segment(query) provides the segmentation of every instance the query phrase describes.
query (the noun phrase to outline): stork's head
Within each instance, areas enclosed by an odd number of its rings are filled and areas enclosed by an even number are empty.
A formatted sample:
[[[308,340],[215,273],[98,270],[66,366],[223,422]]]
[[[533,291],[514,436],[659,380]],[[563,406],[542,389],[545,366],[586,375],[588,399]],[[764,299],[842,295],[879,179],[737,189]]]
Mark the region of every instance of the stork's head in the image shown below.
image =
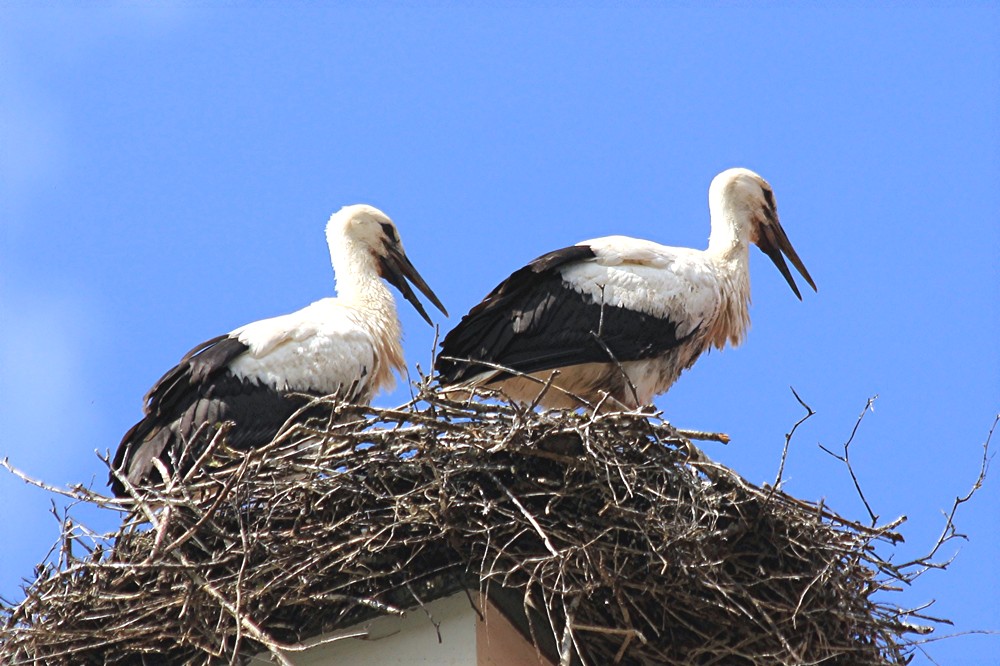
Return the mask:
[[[801,300],[800,292],[785,261],[786,256],[815,291],[816,285],[788,239],[779,221],[776,205],[772,188],[762,177],[752,171],[742,168],[731,168],[717,175],[711,183],[709,195],[713,224],[717,221],[730,225],[736,236],[754,243],[772,260],[797,296]]]
[[[331,216],[326,229],[327,239],[336,264],[338,248],[347,248],[347,252],[364,252],[373,259],[377,273],[395,287],[415,308],[428,323],[432,321],[410,286],[410,281],[443,313],[448,316],[444,306],[407,257],[395,225],[389,217],[376,208],[363,204],[344,206]]]

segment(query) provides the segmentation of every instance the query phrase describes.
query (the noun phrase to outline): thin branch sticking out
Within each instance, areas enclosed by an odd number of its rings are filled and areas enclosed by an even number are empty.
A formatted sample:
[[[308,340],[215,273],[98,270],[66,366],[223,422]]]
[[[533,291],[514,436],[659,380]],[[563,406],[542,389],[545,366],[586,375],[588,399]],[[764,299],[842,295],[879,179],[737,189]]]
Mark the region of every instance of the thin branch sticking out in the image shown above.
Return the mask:
[[[219,445],[211,465],[159,489],[131,489],[133,497],[117,501],[80,486],[64,490],[22,477],[59,495],[126,515],[121,528],[112,534],[94,535],[64,514],[61,542],[19,604],[0,607],[0,663],[137,664],[152,656],[175,663],[242,663],[261,653],[281,661],[329,631],[342,640],[345,629],[375,616],[393,615],[462,588],[515,597],[506,607],[523,611],[527,632],[555,663],[664,665],[821,663],[858,666],[906,663],[916,644],[908,638],[922,620],[938,624],[921,609],[901,610],[885,596],[933,564],[930,558],[895,566],[875,553],[899,541],[898,522],[878,528],[847,520],[824,506],[790,497],[776,486],[761,489],[710,459],[655,414],[538,412],[504,402],[452,401],[423,381],[413,402],[397,409],[357,408],[321,399],[296,416],[273,443],[244,455]],[[941,543],[956,536],[952,510]]]

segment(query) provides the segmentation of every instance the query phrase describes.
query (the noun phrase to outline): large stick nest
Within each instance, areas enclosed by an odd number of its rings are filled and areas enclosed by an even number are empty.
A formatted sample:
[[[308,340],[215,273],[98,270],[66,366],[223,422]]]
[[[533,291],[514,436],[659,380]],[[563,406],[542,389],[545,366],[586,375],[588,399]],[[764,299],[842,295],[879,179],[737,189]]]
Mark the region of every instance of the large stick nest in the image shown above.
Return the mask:
[[[384,614],[394,614],[463,588],[516,600],[528,619],[528,636],[557,662],[588,664],[895,664],[908,662],[913,649],[907,613],[883,601],[901,575],[875,554],[876,542],[900,539],[889,528],[871,529],[773,489],[757,487],[707,458],[667,423],[643,414],[540,413],[504,403],[452,402],[423,386],[418,399],[404,409],[350,408],[319,400],[268,447],[243,455],[218,444],[209,465],[162,490],[135,490],[131,509],[118,532],[96,537],[66,518],[60,557],[42,568],[20,605],[3,607],[0,662],[15,664],[243,663],[263,651],[280,661],[304,639]],[[122,511],[124,505],[81,488],[71,491],[78,499]]]

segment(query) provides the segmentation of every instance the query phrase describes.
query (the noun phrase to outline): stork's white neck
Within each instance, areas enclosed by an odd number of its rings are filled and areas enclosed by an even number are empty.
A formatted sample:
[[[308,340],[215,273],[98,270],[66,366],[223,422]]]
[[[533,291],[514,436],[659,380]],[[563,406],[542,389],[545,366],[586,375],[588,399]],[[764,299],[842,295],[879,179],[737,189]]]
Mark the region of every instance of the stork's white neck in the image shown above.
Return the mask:
[[[707,251],[718,274],[722,291],[722,305],[711,334],[712,343],[720,350],[728,340],[734,347],[740,344],[749,326],[750,283],[749,274],[749,238],[752,221],[750,211],[746,205],[728,194],[728,190],[716,191],[714,182],[710,193],[711,232]]]
[[[727,195],[725,191],[717,193],[713,191],[710,197],[710,206],[711,228],[708,251],[714,255],[733,259],[733,255],[747,255],[751,223],[751,213],[746,205]]]
[[[404,367],[403,353],[401,345],[401,328],[394,299],[388,287],[380,277],[375,257],[367,245],[346,239],[330,243],[331,258],[334,268],[338,300],[363,314],[356,322],[368,329],[377,347],[377,355],[383,362],[376,372],[376,391],[393,385],[392,370],[402,371]]]
[[[339,298],[352,305],[359,304],[364,301],[392,301],[390,293],[380,278],[375,256],[367,245],[340,238],[338,242],[330,244],[330,254],[335,273],[336,289]]]

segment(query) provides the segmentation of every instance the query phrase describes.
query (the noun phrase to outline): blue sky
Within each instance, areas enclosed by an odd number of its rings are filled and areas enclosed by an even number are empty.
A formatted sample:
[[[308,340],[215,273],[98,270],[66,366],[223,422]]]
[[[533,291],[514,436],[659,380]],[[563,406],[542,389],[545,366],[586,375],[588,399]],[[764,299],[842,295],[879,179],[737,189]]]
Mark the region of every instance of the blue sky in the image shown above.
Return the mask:
[[[765,256],[753,251],[753,326],[743,347],[705,356],[657,404],[677,426],[728,432],[731,445],[705,444],[706,452],[758,483],[775,478],[785,433],[802,414],[790,386],[817,412],[795,435],[785,471],[786,490],[861,520],[867,516],[845,469],[816,446],[841,446],[869,397],[879,395],[851,447],[855,468],[871,505],[887,520],[907,514],[897,561],[928,551],[955,496],[967,492],[978,471],[983,443],[1000,405],[1000,177],[1000,9],[987,3],[958,6],[661,4],[639,2],[617,7],[571,4],[380,4],[357,10],[344,4],[3,5],[0,17],[0,457],[53,484],[104,483],[106,472],[94,451],[112,449],[140,415],[141,396],[194,344],[249,321],[291,311],[332,293],[333,281],[322,229],[328,216],[345,203],[371,202],[396,220],[410,257],[453,314],[444,331],[510,272],[543,252],[600,235],[627,234],[674,245],[704,247],[708,236],[707,187],[715,173],[732,166],[752,167],[772,183],[785,229],[820,289],[798,302]],[[905,607],[937,600],[930,613],[955,620],[955,631],[1000,630],[1000,470],[994,469],[984,488],[957,516],[969,540],[944,547],[958,556],[947,572],[930,572],[895,601]],[[0,479],[0,594],[12,599],[58,536],[48,496],[2,472]],[[931,644],[927,652],[941,664],[994,664],[1000,636],[970,635]],[[430,366],[434,333],[405,302],[400,308],[409,365]],[[409,395],[405,385],[376,403],[393,406]],[[83,511],[81,518],[104,530],[111,522]]]

